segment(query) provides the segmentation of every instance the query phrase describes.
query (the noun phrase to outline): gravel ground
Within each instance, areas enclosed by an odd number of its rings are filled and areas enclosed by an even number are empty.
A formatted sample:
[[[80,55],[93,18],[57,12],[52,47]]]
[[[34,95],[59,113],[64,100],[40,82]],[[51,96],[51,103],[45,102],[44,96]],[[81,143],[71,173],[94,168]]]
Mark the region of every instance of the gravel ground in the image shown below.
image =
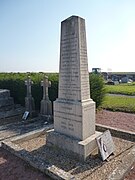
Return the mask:
[[[98,111],[96,115],[96,123],[97,123],[108,126],[125,130],[135,132],[135,114],[126,113],[122,112],[113,112],[105,110],[100,110],[102,111]],[[135,180],[135,165],[134,163],[133,167],[132,167],[130,172],[126,176],[124,180]]]
[[[132,167],[130,172],[125,176],[124,180],[135,180],[135,163]]]
[[[113,112],[105,110],[100,110],[102,111],[98,111],[96,115],[96,123],[98,123],[104,125],[113,127],[129,131],[135,132],[135,114],[126,113],[120,112]]]
[[[82,179],[103,180],[107,179],[108,175],[121,163],[124,156],[129,153],[129,152],[131,148],[134,144],[133,142],[128,141],[118,138],[113,138],[116,148],[115,153],[116,154],[109,157],[108,162],[103,162],[100,157],[96,155],[89,158],[85,163],[81,162],[79,162],[71,157],[71,155],[67,154],[65,151],[51,148],[45,146],[45,139],[46,137],[47,136],[43,135],[39,137],[26,142],[22,142],[19,145],[28,151],[34,156],[36,156],[62,169],[67,172],[71,173],[73,175],[77,178]]]
[[[0,180],[50,180],[50,178],[42,173],[36,170],[30,166],[25,162],[4,149],[0,148]]]
[[[45,146],[44,136],[25,142],[21,143],[21,146],[25,147],[31,154],[42,157],[49,162],[52,163],[62,169],[71,173],[80,179],[105,180],[110,171],[116,168],[117,165],[121,163],[122,157],[126,155],[129,151],[133,144],[133,142],[131,142],[117,138],[113,138],[116,148],[115,155],[109,157],[108,162],[102,162],[98,156],[94,156],[88,159],[85,163],[81,163],[75,160],[63,151],[61,149],[60,151],[54,150]],[[4,150],[0,149],[0,180],[13,180],[20,179],[18,180],[33,179],[42,179],[48,179],[41,172],[37,171],[29,166],[22,160],[21,160]],[[96,116],[96,123],[122,129],[135,132],[135,114],[131,114],[118,112],[112,112],[103,110],[98,112]],[[135,165],[130,172],[125,178],[125,180],[135,180]]]

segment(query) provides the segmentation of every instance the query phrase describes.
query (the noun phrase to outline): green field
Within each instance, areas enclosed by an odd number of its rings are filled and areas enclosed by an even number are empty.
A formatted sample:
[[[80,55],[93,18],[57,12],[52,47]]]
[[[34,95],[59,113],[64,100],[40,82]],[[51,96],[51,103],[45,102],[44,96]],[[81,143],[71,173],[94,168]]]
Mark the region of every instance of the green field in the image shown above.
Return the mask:
[[[119,111],[126,112],[135,113],[135,98],[130,97],[126,96],[128,97],[120,96],[122,97],[118,96],[109,96],[107,94],[102,105],[102,108],[113,111]]]
[[[116,94],[121,94],[133,96],[135,95],[135,83],[130,83],[132,84],[127,84],[113,85],[106,85],[106,91],[107,93]]]
[[[102,108],[114,111],[121,111],[135,113],[135,99],[134,97],[122,96],[118,96],[112,94],[121,94],[133,96],[135,96],[135,83],[126,84],[114,85],[105,85],[105,88],[104,88],[104,82],[101,77],[91,74],[90,77],[91,98],[96,102],[96,107],[102,107]],[[40,84],[40,83],[43,78],[45,74],[41,72],[42,73],[0,73],[0,89],[9,89],[11,93],[12,98],[13,97],[16,104],[20,104],[24,106],[25,103],[26,89],[24,81],[25,81],[28,75],[30,75],[33,82],[34,82],[32,86],[32,94],[35,100],[36,108],[38,111],[40,107],[40,102],[42,98],[42,88]],[[58,94],[58,74],[56,73],[48,73],[50,74],[46,74],[51,82],[52,83],[50,88],[49,89],[49,97],[52,102],[57,98]],[[109,93],[113,95],[112,96],[106,95],[105,100],[104,97],[104,89],[105,89],[106,89],[106,93]],[[102,104],[102,102],[103,98],[104,100]]]
[[[101,107],[108,110],[115,111],[119,111],[126,112],[135,113],[135,98],[130,96],[135,96],[135,83],[129,83],[131,84],[127,84],[111,85],[106,85],[105,88],[106,89],[106,93],[109,93],[113,95],[109,96],[111,95],[106,95],[106,96]],[[112,94],[126,95],[128,96],[117,96]]]

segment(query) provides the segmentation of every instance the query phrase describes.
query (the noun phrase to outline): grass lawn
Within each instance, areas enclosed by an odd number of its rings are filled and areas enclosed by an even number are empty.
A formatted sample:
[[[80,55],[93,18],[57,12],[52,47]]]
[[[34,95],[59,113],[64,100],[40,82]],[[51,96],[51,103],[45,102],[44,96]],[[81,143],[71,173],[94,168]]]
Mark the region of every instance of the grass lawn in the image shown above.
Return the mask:
[[[132,84],[127,84],[113,85],[106,85],[105,88],[106,86],[106,91],[107,93],[116,94],[121,94],[128,95],[132,96],[135,95],[135,83],[130,83]]]
[[[116,96],[110,96],[106,95],[106,96],[103,103],[101,107],[108,110],[115,111],[119,111],[126,112],[135,113],[135,98],[130,97]]]

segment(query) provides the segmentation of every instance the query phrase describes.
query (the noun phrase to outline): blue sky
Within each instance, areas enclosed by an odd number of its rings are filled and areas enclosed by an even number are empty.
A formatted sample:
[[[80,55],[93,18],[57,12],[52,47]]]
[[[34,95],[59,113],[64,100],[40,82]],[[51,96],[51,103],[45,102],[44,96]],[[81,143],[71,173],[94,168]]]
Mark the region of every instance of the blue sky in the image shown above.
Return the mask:
[[[84,18],[86,22],[87,46],[89,71],[91,71],[92,67],[98,67],[102,69],[102,71],[130,71],[134,72],[135,62],[135,0],[0,0],[0,72],[51,72],[58,72],[59,70],[60,35],[60,25],[62,21],[72,15],[77,15]]]

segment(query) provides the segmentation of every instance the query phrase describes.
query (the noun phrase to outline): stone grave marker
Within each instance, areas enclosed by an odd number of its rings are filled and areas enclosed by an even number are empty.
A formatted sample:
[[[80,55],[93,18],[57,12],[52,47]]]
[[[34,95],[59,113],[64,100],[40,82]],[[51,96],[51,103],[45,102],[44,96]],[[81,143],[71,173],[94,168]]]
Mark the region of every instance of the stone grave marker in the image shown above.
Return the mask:
[[[41,106],[40,113],[41,117],[45,119],[46,121],[50,121],[52,118],[52,104],[50,100],[49,101],[48,88],[51,87],[51,83],[52,82],[48,81],[48,77],[46,75],[43,80],[42,82],[41,80],[41,85],[43,88],[43,98],[41,102]]]
[[[26,120],[28,118],[29,112],[27,111],[25,111],[23,115],[22,120]]]
[[[101,155],[103,161],[107,159],[114,151],[115,149],[112,137],[111,138],[111,134],[109,130],[106,131],[101,135],[98,137],[97,136],[97,141],[98,145]]]
[[[35,115],[35,107],[34,98],[32,96],[31,91],[31,87],[33,83],[33,80],[32,82],[29,75],[27,79],[25,82],[25,84],[27,88],[27,96],[25,98],[25,110],[29,112],[30,117],[36,116]]]
[[[0,124],[8,123],[17,121],[20,119],[20,115],[21,117],[24,111],[24,110],[23,106],[22,108],[21,105],[17,104],[14,104],[14,100],[13,97],[10,96],[10,90],[6,89],[0,89]]]
[[[51,146],[57,146],[61,148],[72,152],[76,155],[81,159],[85,160],[97,147],[96,137],[98,137],[101,133],[95,131],[95,103],[90,97],[90,89],[88,68],[87,51],[86,39],[85,22],[83,18],[76,16],[72,16],[65,20],[61,24],[61,32],[60,55],[59,90],[58,97],[54,103],[54,130],[50,131],[47,138],[47,144]]]
[[[4,89],[0,89],[0,112],[5,111],[13,110],[14,108],[14,101],[12,97],[10,97],[10,90]]]

